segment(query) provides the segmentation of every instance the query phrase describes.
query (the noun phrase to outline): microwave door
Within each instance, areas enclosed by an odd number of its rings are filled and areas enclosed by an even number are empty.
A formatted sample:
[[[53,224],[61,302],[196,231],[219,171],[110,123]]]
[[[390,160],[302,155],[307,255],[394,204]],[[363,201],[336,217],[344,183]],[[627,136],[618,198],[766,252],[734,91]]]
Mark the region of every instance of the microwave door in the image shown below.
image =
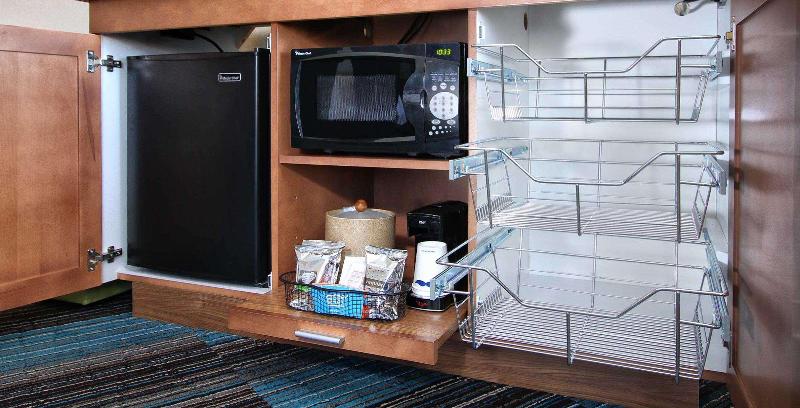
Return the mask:
[[[382,145],[398,149],[398,153],[405,151],[412,152],[424,123],[424,115],[420,106],[421,98],[424,107],[423,79],[425,74],[425,58],[393,54],[356,53],[342,53],[303,59],[296,71],[294,95],[295,99],[293,118],[299,142],[295,147],[335,151],[339,149],[350,151],[356,150],[366,151],[386,149]]]
[[[415,143],[423,144],[425,139],[425,122],[428,96],[424,86],[425,73],[424,70],[425,66],[424,60],[417,65],[422,68],[409,77],[405,84],[403,91],[403,108],[408,121],[414,127]]]

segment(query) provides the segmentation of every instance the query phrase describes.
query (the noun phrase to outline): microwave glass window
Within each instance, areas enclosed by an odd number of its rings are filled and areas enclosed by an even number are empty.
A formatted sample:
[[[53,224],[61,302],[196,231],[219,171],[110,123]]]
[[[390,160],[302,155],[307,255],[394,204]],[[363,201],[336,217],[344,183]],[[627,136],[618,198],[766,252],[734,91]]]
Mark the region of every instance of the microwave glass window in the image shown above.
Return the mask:
[[[403,106],[398,107],[397,76],[387,74],[380,74],[378,75],[321,75],[317,77],[317,119],[325,121],[390,122],[395,122],[398,117],[398,112]]]
[[[303,61],[296,79],[296,108],[298,124],[303,138],[350,140],[355,143],[368,140],[382,142],[414,141],[416,133],[414,124],[419,108],[425,67],[424,60],[410,57],[364,56],[333,56]]]

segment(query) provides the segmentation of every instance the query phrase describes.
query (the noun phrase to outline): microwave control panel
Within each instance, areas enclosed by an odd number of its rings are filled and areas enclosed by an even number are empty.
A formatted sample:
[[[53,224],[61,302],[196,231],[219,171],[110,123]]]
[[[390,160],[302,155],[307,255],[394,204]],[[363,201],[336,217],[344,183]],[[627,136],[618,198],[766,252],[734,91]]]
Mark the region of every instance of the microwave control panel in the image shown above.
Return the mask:
[[[443,61],[434,59],[428,61],[426,78],[425,83],[428,100],[428,112],[426,112],[427,132],[427,138],[431,139],[459,137],[459,96],[460,92],[459,73],[459,64],[448,61]]]

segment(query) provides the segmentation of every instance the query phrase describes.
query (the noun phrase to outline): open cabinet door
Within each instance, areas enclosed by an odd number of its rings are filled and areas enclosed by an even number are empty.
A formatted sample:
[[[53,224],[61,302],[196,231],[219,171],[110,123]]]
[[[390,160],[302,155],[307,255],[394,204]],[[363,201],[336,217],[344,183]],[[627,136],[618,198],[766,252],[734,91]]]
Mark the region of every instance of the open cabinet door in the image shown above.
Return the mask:
[[[798,25],[800,6],[796,0],[740,0],[732,3],[732,13],[736,21],[734,65],[735,76],[734,171],[735,176],[732,263],[733,268],[734,344],[733,364],[738,381],[733,388],[742,390],[736,406],[779,407],[800,406],[800,229],[800,127],[798,115],[800,40]]]
[[[96,36],[0,25],[0,311],[100,285],[100,265],[91,273],[87,267],[87,249],[101,247],[100,73],[87,73],[87,50],[99,51],[100,37]]]

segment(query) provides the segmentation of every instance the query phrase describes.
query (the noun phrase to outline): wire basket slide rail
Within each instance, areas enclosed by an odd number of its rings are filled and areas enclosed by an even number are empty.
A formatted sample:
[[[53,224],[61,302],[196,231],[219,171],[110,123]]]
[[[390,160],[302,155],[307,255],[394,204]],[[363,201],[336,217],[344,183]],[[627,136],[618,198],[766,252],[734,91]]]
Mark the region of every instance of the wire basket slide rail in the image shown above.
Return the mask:
[[[638,56],[617,56],[537,59],[515,44],[486,44],[474,45],[482,55],[497,62],[470,61],[469,75],[476,76],[484,81],[491,117],[496,120],[511,121],[557,120],[579,120],[587,123],[598,121],[674,122],[698,122],[708,82],[717,76],[716,48],[721,37],[717,35],[663,37]],[[690,116],[682,115],[682,96],[690,96],[691,81],[697,81]],[[690,54],[685,51],[688,45],[693,49],[709,46],[707,52]],[[530,74],[524,74],[508,67],[526,66]],[[655,53],[663,49],[674,50],[667,55]],[[572,69],[557,69],[562,66],[572,67]],[[621,66],[610,69],[610,65]]]
[[[437,260],[440,264],[473,271],[469,276],[469,292],[448,292],[468,295],[468,315],[459,325],[460,337],[475,348],[488,345],[563,357],[569,365],[578,360],[617,366],[667,375],[674,375],[676,382],[681,378],[698,379],[702,374],[714,329],[723,329],[723,338],[727,338],[728,311],[725,299],[728,295],[728,289],[711,244],[706,242],[691,244],[705,246],[706,263],[702,264],[684,264],[679,261],[667,262],[651,259],[607,257],[538,250],[525,247],[502,246],[502,242],[514,234],[515,229],[486,229],[463,246],[477,240],[476,250],[485,254],[474,263],[448,261],[447,254]],[[555,255],[567,258],[587,258],[636,267],[644,272],[648,268],[675,268],[695,275],[694,287],[674,285],[643,281],[632,281],[623,286],[639,288],[640,296],[621,296],[601,292],[600,285],[592,291],[592,307],[586,307],[522,298],[518,284],[504,281],[502,271],[498,269],[498,257],[508,257],[516,253],[536,256]],[[609,310],[594,305],[595,297],[623,302],[620,307]],[[487,282],[495,285],[480,301],[477,294]],[[519,266],[518,275],[530,272],[525,267]],[[687,316],[686,311],[691,304],[692,313]],[[598,275],[597,280],[609,279]]]
[[[478,222],[483,225],[589,234],[624,236],[683,242],[698,239],[703,228],[713,189],[725,194],[727,174],[715,157],[725,153],[722,147],[715,143],[541,138],[508,138],[487,140],[456,146],[473,154],[450,162],[450,179],[470,176],[470,184]],[[591,177],[546,177],[536,174],[545,167],[567,173],[571,168],[580,167],[591,172]],[[561,152],[549,156],[539,153],[545,145],[552,146],[565,145],[561,149],[580,153],[583,157],[569,157]],[[628,156],[627,150],[646,152],[639,160],[621,160],[610,157],[608,152],[615,149]],[[530,186],[522,193],[514,184],[518,174]],[[665,197],[658,198],[651,194],[654,189]],[[686,173],[695,176],[693,180],[682,179]],[[606,173],[613,173],[615,177],[606,177]]]

